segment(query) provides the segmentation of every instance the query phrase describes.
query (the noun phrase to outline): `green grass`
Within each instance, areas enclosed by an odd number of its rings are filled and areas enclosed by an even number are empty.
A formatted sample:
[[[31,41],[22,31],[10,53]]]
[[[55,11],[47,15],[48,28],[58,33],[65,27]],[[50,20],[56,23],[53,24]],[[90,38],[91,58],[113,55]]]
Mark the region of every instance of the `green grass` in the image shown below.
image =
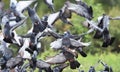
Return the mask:
[[[79,57],[76,59],[81,63],[80,70],[85,70],[83,71],[88,72],[88,70],[90,66],[94,66],[98,61],[100,59],[107,64],[112,67],[114,72],[120,72],[120,66],[119,68],[120,64],[120,54],[114,54],[116,53],[112,54],[114,53],[109,53],[105,54],[107,53],[104,53],[100,54],[94,54],[96,55],[87,54],[87,57],[82,57],[80,54]],[[51,50],[47,50],[49,51],[45,51],[39,58],[42,58],[44,60],[46,56],[50,56],[48,55],[53,56],[56,54]],[[72,68],[71,70],[69,66],[62,71],[64,72],[78,72],[78,69],[72,70]],[[99,63],[96,68],[95,68],[97,72],[98,72],[98,71],[103,69],[103,66]],[[38,70],[35,71],[38,72]]]
[[[119,69],[120,63],[120,56],[119,58],[120,54],[115,54],[109,53],[107,54],[103,54],[99,55],[99,54],[94,55],[88,54],[89,55],[85,58],[84,58],[79,55],[78,61],[81,63],[81,67],[80,68],[81,70],[85,70],[85,72],[88,72],[89,67],[95,65],[98,61],[100,59],[107,64],[112,67],[114,72],[120,72],[120,67]],[[78,72],[78,68],[77,70],[72,70],[69,68],[66,69],[62,72]],[[95,69],[98,71],[104,68],[103,67],[101,64],[98,64],[98,65]]]

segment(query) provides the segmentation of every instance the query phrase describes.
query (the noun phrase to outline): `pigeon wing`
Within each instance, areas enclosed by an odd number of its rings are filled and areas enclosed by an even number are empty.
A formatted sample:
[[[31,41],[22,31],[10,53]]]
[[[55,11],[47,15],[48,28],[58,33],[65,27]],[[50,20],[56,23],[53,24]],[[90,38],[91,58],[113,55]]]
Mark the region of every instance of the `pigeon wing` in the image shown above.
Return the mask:
[[[20,1],[17,3],[16,10],[19,12],[21,12],[34,2],[37,0],[31,0],[29,1]]]

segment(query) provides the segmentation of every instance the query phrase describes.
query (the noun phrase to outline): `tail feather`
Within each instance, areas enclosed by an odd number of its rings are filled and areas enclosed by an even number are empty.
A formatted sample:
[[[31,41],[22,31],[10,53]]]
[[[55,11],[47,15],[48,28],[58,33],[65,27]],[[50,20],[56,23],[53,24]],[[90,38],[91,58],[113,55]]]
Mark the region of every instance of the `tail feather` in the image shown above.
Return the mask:
[[[88,56],[87,55],[82,49],[83,48],[78,48],[77,51],[84,57]]]
[[[83,57],[87,57],[87,54],[85,52],[81,51],[82,52],[79,52]]]
[[[114,43],[115,37],[112,37],[110,41],[109,45],[112,45],[113,41]]]
[[[90,5],[88,12],[89,10],[90,17],[91,15],[90,21],[93,17],[93,10],[91,6]]]
[[[71,62],[70,63],[70,68],[73,69],[79,68],[80,64],[78,61],[73,61]]]
[[[25,50],[29,52],[31,54],[33,54],[33,51],[31,49],[27,48]]]
[[[45,68],[45,71],[48,72],[53,72],[51,68],[49,67],[50,68]]]
[[[108,47],[108,43],[104,42],[103,41],[102,47]]]
[[[97,30],[94,36],[95,39],[98,39],[102,37],[102,33],[101,33],[98,31]]]

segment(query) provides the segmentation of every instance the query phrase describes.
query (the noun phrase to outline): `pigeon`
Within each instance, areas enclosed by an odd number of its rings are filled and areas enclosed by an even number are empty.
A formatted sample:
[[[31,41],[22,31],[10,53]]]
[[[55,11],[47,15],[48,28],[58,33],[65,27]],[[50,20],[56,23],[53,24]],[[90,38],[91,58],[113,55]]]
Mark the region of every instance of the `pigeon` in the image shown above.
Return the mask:
[[[89,7],[84,3],[80,1],[80,3],[78,4],[71,3],[70,1],[66,1],[65,3],[67,6],[68,10],[70,10],[70,11],[75,13],[79,15],[88,19],[89,20],[91,20],[93,17],[93,11],[91,6]]]
[[[104,14],[103,15],[103,16],[98,17],[98,23],[95,23],[97,22],[87,20],[87,22],[84,22],[83,25],[91,29],[84,34],[88,34],[94,31],[96,31],[94,36],[93,37],[93,38],[98,39],[102,38],[103,40],[102,48],[103,47],[109,47],[107,46],[112,45],[113,41],[114,43],[115,37],[111,37],[110,33],[109,32],[109,22],[110,18],[109,20],[110,17],[108,15]]]
[[[25,18],[25,17],[22,12],[24,11],[22,10],[24,10],[28,7],[34,2],[35,2],[35,0],[23,1],[16,2],[18,1],[16,0],[10,0],[10,9],[15,15],[16,16],[21,18]]]
[[[104,14],[103,15],[101,18],[100,16],[98,20],[101,20],[97,22],[99,22],[98,27],[99,27],[104,30],[102,31],[104,32],[96,31],[96,35],[95,33],[94,38],[99,38],[103,37],[103,41],[104,39],[102,46],[103,47],[107,47],[113,43],[115,39],[115,37],[111,37],[109,31],[109,16],[108,16]]]
[[[37,53],[39,53],[41,47],[41,43],[40,42],[38,42],[38,38],[39,36],[37,36],[35,33],[30,33],[26,35],[23,35],[20,37],[27,38],[25,39],[27,44],[28,43],[27,45],[22,47],[24,49],[29,52],[30,54],[33,54],[34,53],[34,51],[37,51]],[[40,35],[38,34],[38,35]]]
[[[50,32],[50,33],[53,37],[57,39],[56,41],[51,43],[50,46],[56,49],[58,49],[62,47],[63,46],[68,47],[66,48],[78,47],[82,46],[84,43],[76,41],[79,39],[83,36],[84,36],[84,34],[78,35],[73,35],[68,31],[66,31],[66,33],[65,31],[63,35],[58,34],[54,32]],[[58,46],[57,47],[57,45],[58,45]]]
[[[54,0],[44,0],[45,4],[49,5],[47,6],[53,11],[51,12],[55,12],[54,5]]]
[[[101,60],[98,61],[104,66],[104,70],[100,72],[113,72],[112,67],[109,66]]]
[[[88,72],[96,72],[95,68],[92,66],[91,65]]]
[[[10,26],[10,22],[7,22],[4,27],[3,32],[4,39],[2,39],[6,42],[11,43],[15,43],[15,45],[17,40],[18,42],[18,40],[14,38],[18,35],[14,35],[16,34],[14,30],[15,29],[21,25],[25,22],[27,18],[26,18],[24,19],[12,26]],[[19,42],[16,43],[19,45]]]
[[[73,69],[79,68],[80,64],[75,58],[75,56],[70,52],[66,50],[64,50],[62,51],[65,57],[69,62],[70,64],[70,68]]]
[[[35,10],[29,7],[26,9],[28,9],[28,13],[32,22],[33,26],[32,27],[32,32],[36,33],[37,34],[40,32],[44,31],[46,28],[48,24],[46,21],[41,21],[41,20],[37,14]]]

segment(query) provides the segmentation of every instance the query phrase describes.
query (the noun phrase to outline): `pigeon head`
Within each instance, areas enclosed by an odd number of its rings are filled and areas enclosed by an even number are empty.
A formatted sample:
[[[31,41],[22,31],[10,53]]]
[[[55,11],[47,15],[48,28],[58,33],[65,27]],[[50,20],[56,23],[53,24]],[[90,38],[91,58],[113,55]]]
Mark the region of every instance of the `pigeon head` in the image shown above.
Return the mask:
[[[64,33],[64,37],[69,37],[71,33],[69,32],[71,31],[67,31],[65,32]]]
[[[42,19],[43,21],[47,21],[48,20],[48,16],[46,15],[47,16],[43,16]]]
[[[14,11],[16,7],[15,3],[12,2],[10,8],[13,12]]]
[[[27,7],[28,13],[30,17],[35,14],[35,12],[32,8],[28,7],[28,9]]]

